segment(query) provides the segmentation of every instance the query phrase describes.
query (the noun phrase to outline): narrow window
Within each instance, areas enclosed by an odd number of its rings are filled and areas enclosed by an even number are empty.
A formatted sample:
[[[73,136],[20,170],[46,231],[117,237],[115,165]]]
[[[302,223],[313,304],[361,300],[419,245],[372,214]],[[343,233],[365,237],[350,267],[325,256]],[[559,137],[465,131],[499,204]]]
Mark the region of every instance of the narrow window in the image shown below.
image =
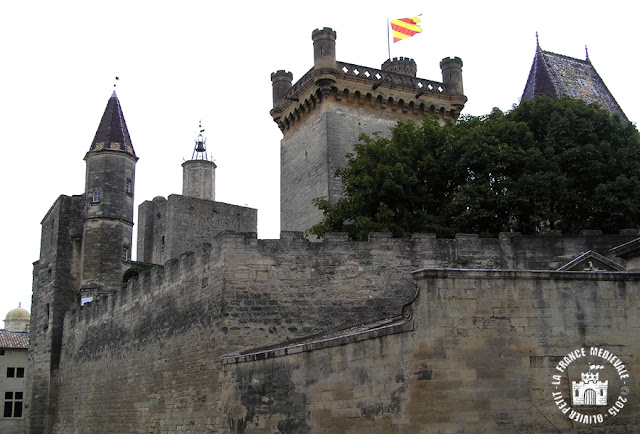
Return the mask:
[[[124,262],[128,261],[129,255],[128,248],[124,247],[122,251],[122,259]]]
[[[132,194],[132,183],[131,179],[127,178],[125,182],[125,189],[126,193]]]
[[[14,378],[15,376],[15,368],[13,367],[7,367],[7,378]]]
[[[92,203],[98,203],[101,201],[101,197],[100,190],[94,190],[93,193],[92,199]]]
[[[4,414],[4,417],[12,417],[13,411],[13,392],[5,392]]]

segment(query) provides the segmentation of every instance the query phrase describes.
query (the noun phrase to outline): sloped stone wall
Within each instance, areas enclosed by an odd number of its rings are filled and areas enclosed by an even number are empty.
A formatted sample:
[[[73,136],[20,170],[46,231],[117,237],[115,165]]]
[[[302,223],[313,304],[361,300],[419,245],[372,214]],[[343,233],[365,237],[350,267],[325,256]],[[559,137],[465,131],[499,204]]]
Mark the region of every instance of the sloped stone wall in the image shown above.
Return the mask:
[[[364,432],[383,433],[406,432],[540,432],[590,431],[594,428],[629,432],[640,429],[640,352],[639,273],[521,272],[449,270],[428,270],[417,273],[419,295],[402,322],[327,339],[320,337],[305,344],[223,359],[222,386],[225,399],[222,410],[228,415],[230,432]],[[575,407],[563,414],[557,393],[570,405],[571,385],[568,378],[576,381],[595,359],[604,365],[602,380],[609,379],[608,405],[604,407]],[[563,376],[556,368],[568,354],[582,348],[589,354],[591,348],[609,350],[625,363],[626,374],[619,376],[611,364],[598,357],[576,359]],[[574,413],[604,415],[602,422],[581,419]],[[625,400],[622,409],[615,405],[619,398]],[[560,375],[555,386],[553,374]]]

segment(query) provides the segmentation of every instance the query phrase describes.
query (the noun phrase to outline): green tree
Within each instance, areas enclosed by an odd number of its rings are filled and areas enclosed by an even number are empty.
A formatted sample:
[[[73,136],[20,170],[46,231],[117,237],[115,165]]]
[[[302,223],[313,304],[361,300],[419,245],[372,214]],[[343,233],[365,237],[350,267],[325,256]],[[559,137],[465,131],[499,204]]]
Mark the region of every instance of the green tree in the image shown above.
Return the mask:
[[[323,213],[323,220],[309,229],[309,233],[322,237],[327,232],[348,232],[351,238],[364,240],[372,230],[390,232],[396,237],[405,237],[416,232],[434,232],[441,236],[451,236],[458,232],[476,233],[486,236],[494,236],[503,231],[518,231],[526,234],[545,229],[559,229],[566,233],[575,233],[583,229],[600,229],[606,232],[615,232],[623,228],[639,226],[640,219],[640,136],[634,125],[624,122],[595,105],[589,105],[580,100],[538,98],[522,103],[506,114],[496,109],[486,116],[461,118],[457,124],[449,123],[443,126],[433,119],[425,119],[422,123],[400,122],[392,129],[390,137],[362,135],[346,166],[335,173],[342,179],[344,197],[332,205],[323,197],[313,201]]]

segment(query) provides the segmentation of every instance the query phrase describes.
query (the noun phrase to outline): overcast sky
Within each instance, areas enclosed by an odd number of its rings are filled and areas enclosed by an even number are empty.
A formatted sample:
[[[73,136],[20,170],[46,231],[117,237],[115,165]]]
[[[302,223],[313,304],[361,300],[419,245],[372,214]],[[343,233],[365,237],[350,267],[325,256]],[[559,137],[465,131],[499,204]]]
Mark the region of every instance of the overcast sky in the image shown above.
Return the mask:
[[[0,294],[0,320],[20,302],[30,311],[32,263],[39,258],[40,222],[58,196],[84,193],[85,157],[118,75],[117,90],[138,160],[136,176],[136,206],[144,200],[181,192],[183,159],[190,159],[199,120],[203,121],[208,148],[216,162],[216,200],[258,208],[259,238],[279,237],[279,144],[282,134],[268,113],[272,106],[270,74],[279,69],[291,71],[296,81],[314,65],[311,34],[315,28],[332,27],[337,33],[337,60],[377,68],[387,59],[387,19],[421,15],[423,33],[391,45],[391,55],[415,58],[419,77],[441,82],[440,59],[452,56],[462,57],[464,88],[468,101],[463,113],[481,116],[496,106],[506,111],[519,101],[535,54],[537,30],[542,49],[582,59],[587,44],[591,61],[632,123],[640,119],[638,97],[637,22],[640,10],[637,2],[553,1],[468,1],[446,2],[404,1],[334,1],[304,2],[122,1],[96,2],[8,1],[0,3],[1,77],[0,142],[3,150],[1,226],[3,230],[2,269],[3,282]]]

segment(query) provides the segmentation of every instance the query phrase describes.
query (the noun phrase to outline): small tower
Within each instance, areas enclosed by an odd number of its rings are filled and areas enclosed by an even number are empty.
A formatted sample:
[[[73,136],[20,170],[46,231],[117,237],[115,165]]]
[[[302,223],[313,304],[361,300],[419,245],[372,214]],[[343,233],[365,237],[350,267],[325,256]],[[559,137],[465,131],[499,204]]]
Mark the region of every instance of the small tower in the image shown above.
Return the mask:
[[[82,242],[80,286],[80,298],[87,302],[98,296],[105,295],[120,287],[124,271],[130,267],[133,218],[133,204],[136,157],[118,98],[114,90],[110,98],[90,148],[86,155],[85,214]]]
[[[415,61],[410,58],[400,57],[398,58],[388,59],[382,64],[381,68],[383,71],[412,76],[413,77],[417,77],[417,66]]]
[[[272,88],[273,102],[273,106],[277,107],[284,102],[283,97],[292,86],[293,77],[292,73],[283,70],[279,70],[276,72],[271,74]]]
[[[458,57],[451,58],[445,58],[441,60],[440,65],[442,73],[443,82],[448,88],[450,93],[454,95],[464,95],[462,75],[462,71],[463,61]]]
[[[213,161],[208,159],[206,148],[206,138],[201,134],[205,131],[200,122],[199,127],[199,132],[196,138],[191,160],[186,161],[182,164],[183,170],[183,187],[182,194],[185,196],[214,201],[215,199],[215,169],[217,167]]]
[[[330,28],[326,27],[321,29],[315,29],[312,33],[312,37],[314,53],[314,66],[312,70],[312,78],[315,84],[318,88],[325,96],[329,95],[337,82],[338,72],[338,68],[336,60],[336,32]]]

